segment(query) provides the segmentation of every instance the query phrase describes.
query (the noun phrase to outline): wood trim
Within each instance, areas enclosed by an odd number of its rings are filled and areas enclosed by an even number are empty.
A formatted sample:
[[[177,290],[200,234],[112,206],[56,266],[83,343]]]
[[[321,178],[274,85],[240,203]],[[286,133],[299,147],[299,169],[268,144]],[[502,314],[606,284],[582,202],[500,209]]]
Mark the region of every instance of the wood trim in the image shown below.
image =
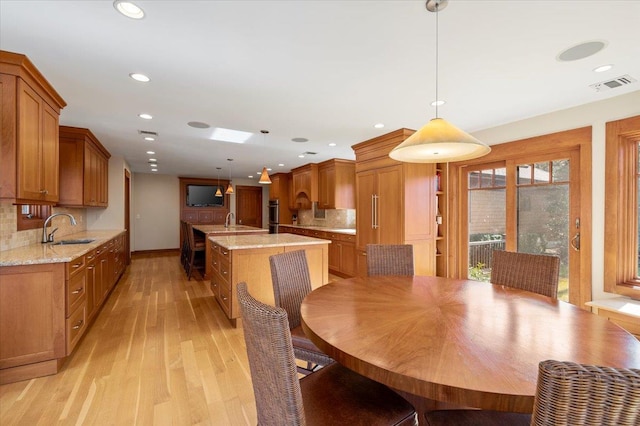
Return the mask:
[[[605,198],[605,211],[604,290],[640,299],[640,282],[636,279],[634,256],[636,252],[637,224],[634,215],[637,211],[637,190],[635,180],[636,163],[638,156],[636,143],[640,138],[640,115],[606,123],[606,155],[605,178],[606,185]]]

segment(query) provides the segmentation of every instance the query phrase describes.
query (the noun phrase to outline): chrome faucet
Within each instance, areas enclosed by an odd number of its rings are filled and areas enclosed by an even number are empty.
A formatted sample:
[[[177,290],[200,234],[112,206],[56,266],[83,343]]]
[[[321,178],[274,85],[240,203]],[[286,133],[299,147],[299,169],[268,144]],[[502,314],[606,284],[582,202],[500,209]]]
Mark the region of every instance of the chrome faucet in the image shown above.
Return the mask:
[[[227,214],[225,220],[225,225],[224,223],[225,228],[228,228],[230,225],[231,224],[230,219],[235,217],[234,214],[235,213],[230,212],[228,213]]]
[[[71,225],[75,226],[77,223],[75,219],[71,214],[65,213],[56,213],[49,216],[45,221],[43,225],[43,232],[42,243],[54,242],[54,234],[57,230],[57,227],[51,231],[48,235],[46,229],[51,219],[57,216],[64,215],[69,217]]]

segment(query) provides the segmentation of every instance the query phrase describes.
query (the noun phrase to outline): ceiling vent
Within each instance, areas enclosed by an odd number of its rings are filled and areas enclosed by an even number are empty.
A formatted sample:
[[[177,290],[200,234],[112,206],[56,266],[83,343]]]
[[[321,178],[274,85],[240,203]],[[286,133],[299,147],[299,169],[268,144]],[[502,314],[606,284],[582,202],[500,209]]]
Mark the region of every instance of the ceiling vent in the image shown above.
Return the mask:
[[[303,155],[317,155],[317,152],[313,152],[305,151],[307,152],[303,152]]]
[[[628,75],[624,75],[613,79],[593,84],[589,86],[598,92],[606,91],[612,89],[631,84],[636,82],[637,80]]]
[[[158,136],[158,134],[157,132],[142,130],[138,130],[139,134],[140,134],[144,136]]]

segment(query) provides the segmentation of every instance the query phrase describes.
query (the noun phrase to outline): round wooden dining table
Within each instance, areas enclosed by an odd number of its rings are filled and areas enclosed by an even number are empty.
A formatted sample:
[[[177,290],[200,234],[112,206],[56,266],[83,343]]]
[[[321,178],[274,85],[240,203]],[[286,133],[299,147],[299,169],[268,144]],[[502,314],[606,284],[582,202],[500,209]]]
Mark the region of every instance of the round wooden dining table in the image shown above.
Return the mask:
[[[640,368],[640,342],[632,335],[606,319],[567,303],[526,291],[475,281],[436,277],[377,276],[351,278],[330,283],[314,290],[303,301],[301,307],[302,327],[309,338],[322,350],[341,364],[363,375],[401,391],[424,398],[468,407],[515,412],[532,412],[539,362],[549,359],[623,368]]]

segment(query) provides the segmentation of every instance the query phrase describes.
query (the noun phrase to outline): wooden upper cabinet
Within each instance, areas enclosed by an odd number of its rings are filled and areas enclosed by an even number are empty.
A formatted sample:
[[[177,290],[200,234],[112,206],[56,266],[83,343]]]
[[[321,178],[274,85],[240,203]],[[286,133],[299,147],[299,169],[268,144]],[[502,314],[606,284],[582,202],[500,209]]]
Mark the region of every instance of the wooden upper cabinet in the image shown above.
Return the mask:
[[[355,209],[355,162],[351,160],[336,159],[332,159],[318,164],[318,208],[323,209]]]
[[[279,223],[291,223],[292,218],[292,214],[289,208],[291,203],[290,200],[292,173],[275,173],[269,177],[272,182],[269,189],[269,200],[279,200],[279,215],[278,219]]]
[[[17,204],[53,204],[59,201],[58,155],[59,151],[58,129],[60,112],[66,105],[64,101],[25,55],[0,50],[0,93],[2,136],[0,143],[0,198],[13,200]]]
[[[89,207],[108,207],[108,165],[110,154],[97,139],[89,129],[64,126],[60,126],[59,134],[60,150],[59,160],[60,166],[60,199],[58,204],[62,206]]]
[[[293,191],[293,196],[294,200],[293,205],[296,209],[312,209],[312,203],[318,201],[318,164],[311,163],[292,169]]]
[[[269,186],[269,200],[280,200],[280,204],[287,206],[289,197],[289,189],[291,178],[291,173],[276,173],[269,176],[272,182]]]

